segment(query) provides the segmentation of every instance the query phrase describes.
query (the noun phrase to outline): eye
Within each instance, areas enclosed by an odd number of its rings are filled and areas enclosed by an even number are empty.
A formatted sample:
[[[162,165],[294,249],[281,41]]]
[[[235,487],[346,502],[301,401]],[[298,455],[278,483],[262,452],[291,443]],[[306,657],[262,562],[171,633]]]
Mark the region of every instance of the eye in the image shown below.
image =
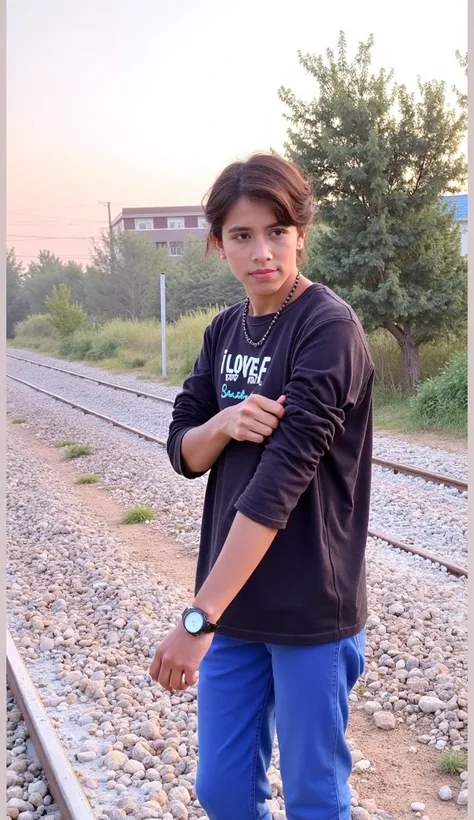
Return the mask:
[[[234,236],[233,238],[237,240],[250,237],[248,233],[242,233]]]
[[[277,228],[279,229],[275,229],[272,233],[277,236],[281,236],[287,233],[285,229],[281,228]]]

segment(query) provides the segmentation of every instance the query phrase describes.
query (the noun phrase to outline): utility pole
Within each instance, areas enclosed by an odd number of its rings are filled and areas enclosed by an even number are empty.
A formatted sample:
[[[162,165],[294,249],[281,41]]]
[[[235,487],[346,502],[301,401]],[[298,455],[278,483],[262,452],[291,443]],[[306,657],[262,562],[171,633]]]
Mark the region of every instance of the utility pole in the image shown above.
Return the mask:
[[[99,204],[107,206],[108,210],[109,231],[110,251],[110,262],[111,274],[113,275],[115,271],[115,256],[114,239],[112,226],[111,213],[111,205],[110,201],[99,201]]]
[[[167,373],[167,359],[166,336],[166,288],[165,290],[166,277],[165,273],[160,273],[160,297],[161,319],[161,341],[162,363],[162,377],[166,379]]]

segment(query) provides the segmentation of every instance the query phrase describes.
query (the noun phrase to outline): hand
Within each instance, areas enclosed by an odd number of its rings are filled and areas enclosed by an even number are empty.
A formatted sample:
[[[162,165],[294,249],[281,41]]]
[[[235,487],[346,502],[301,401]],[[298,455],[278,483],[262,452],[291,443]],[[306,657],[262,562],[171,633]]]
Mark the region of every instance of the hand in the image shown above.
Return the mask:
[[[157,681],[165,689],[171,692],[186,689],[197,682],[199,665],[212,644],[214,633],[204,633],[198,636],[193,636],[187,633],[181,621],[166,637],[157,648],[149,672],[153,680]]]
[[[262,443],[278,426],[285,413],[284,402],[287,397],[283,395],[276,401],[272,400],[258,394],[252,394],[241,403],[231,406],[225,410],[225,433],[237,441],[250,441],[256,443]]]

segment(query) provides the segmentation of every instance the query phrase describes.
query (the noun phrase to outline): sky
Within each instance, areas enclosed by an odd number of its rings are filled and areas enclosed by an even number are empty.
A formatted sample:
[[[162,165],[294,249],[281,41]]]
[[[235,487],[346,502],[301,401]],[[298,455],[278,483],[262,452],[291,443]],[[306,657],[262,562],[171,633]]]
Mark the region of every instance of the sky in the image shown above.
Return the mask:
[[[298,52],[320,54],[337,46],[338,32],[345,31],[350,57],[371,32],[375,38],[374,67],[394,68],[396,79],[414,90],[417,80],[439,79],[462,87],[464,78],[455,58],[455,51],[467,52],[467,0],[452,0],[437,7],[433,0],[333,0],[324,3],[313,0],[240,0],[232,4],[219,0],[69,0],[7,0],[7,244],[26,265],[45,247],[64,259],[87,263],[91,239],[107,226],[107,207],[98,202],[111,201],[112,219],[125,207],[198,205],[220,171],[228,163],[258,150],[283,149],[287,127],[277,89],[283,85],[309,101],[316,89],[298,61]]]

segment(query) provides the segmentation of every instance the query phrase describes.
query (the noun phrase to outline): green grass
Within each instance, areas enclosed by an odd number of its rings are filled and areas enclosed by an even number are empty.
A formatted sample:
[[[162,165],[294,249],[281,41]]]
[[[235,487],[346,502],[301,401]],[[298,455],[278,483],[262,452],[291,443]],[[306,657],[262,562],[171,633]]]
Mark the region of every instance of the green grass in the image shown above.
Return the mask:
[[[411,397],[405,396],[390,396],[385,393],[379,394],[376,388],[374,395],[374,431],[387,431],[397,433],[401,435],[422,432],[432,432],[458,440],[466,440],[467,436],[466,423],[464,419],[454,418],[444,424],[426,424],[419,421],[414,414]]]
[[[55,447],[60,449],[61,448],[68,447],[78,444],[74,440],[70,440],[66,439],[67,440],[61,440],[54,443]]]
[[[92,446],[79,444],[73,444],[66,447],[64,455],[64,460],[70,460],[84,456],[93,455],[94,449]]]
[[[132,508],[126,512],[121,521],[122,524],[135,524],[153,520],[156,520],[156,515],[153,509],[147,506],[137,506],[139,507]]]
[[[375,386],[374,393],[374,426],[376,430],[391,430],[395,432],[403,433],[414,432],[416,428],[410,408],[410,398],[402,395],[392,395],[387,391]]]
[[[75,483],[79,485],[90,485],[98,483],[101,479],[95,474],[82,474],[76,479]]]
[[[11,424],[23,424],[27,422],[27,419],[22,417],[16,417],[11,420]]]
[[[452,749],[443,752],[440,756],[438,762],[438,769],[445,774],[458,774],[467,769],[467,753],[458,750]]]
[[[456,353],[446,365],[438,376],[427,380],[420,384],[416,393],[410,401],[410,407],[414,418],[419,426],[428,429],[442,428],[448,432],[459,435],[467,435],[468,376],[467,357],[467,349]]]

